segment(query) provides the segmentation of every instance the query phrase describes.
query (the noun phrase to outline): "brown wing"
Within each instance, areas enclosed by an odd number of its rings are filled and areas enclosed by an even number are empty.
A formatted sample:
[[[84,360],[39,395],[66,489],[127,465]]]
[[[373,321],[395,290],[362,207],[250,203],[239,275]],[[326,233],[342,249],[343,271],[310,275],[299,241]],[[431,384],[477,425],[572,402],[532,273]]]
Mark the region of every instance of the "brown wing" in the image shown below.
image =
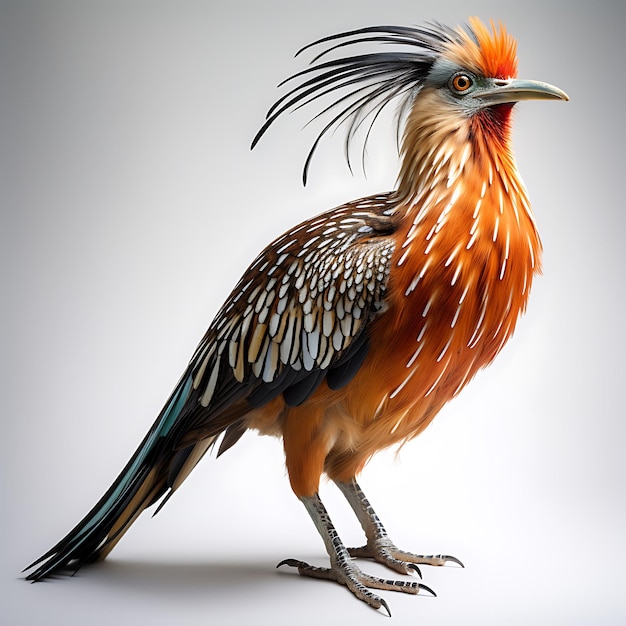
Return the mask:
[[[299,225],[270,244],[257,258],[243,276],[216,317],[193,357],[190,367],[196,401],[206,409],[206,415],[218,413],[232,402],[246,398],[248,406],[258,407],[282,393],[287,404],[293,406],[303,403],[324,379],[335,389],[345,385],[355,374],[367,353],[368,345],[366,327],[369,321],[385,308],[385,295],[394,243],[390,236],[395,229],[393,214],[393,195],[380,195],[360,200],[340,207]]]

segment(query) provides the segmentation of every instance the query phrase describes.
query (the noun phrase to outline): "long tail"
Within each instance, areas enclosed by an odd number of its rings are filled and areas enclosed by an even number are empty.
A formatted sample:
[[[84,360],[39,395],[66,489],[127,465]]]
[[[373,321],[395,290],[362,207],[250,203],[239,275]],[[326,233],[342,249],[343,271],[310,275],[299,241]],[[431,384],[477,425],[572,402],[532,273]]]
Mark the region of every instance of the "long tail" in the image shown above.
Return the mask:
[[[143,510],[153,504],[170,489],[170,494],[178,487],[215,440],[215,435],[180,450],[175,447],[171,434],[172,428],[186,406],[192,391],[192,377],[188,374],[181,379],[168,402],[150,430],[124,469],[101,499],[73,530],[50,550],[24,570],[39,566],[25,578],[31,581],[38,581],[59,571],[69,569],[78,570],[82,565],[105,558],[118,541]]]

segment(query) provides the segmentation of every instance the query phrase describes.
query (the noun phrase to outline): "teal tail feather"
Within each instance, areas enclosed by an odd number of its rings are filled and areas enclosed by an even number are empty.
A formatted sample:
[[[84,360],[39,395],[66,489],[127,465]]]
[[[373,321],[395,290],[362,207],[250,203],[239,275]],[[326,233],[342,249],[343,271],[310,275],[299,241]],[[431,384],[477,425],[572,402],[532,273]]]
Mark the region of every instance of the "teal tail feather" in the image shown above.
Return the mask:
[[[60,542],[30,565],[24,571],[37,567],[25,579],[35,582],[61,571],[69,569],[76,570],[85,564],[103,559],[144,509],[155,503],[165,494],[176,488],[182,481],[180,474],[187,475],[214,441],[216,437],[210,437],[181,451],[175,446],[174,426],[189,405],[189,398],[193,394],[191,374],[186,374],[177,386],[169,400],[143,441],[113,484],[86,516]]]

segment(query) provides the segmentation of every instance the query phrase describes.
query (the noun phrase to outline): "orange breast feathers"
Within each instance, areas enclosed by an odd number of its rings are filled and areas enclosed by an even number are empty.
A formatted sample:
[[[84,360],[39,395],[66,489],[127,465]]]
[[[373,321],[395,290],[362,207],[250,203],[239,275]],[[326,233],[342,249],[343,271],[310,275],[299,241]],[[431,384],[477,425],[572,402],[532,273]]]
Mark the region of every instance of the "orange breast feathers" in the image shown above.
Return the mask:
[[[350,397],[345,400],[349,411],[362,423],[371,423],[372,437],[388,445],[419,434],[445,403],[458,393],[477,372],[491,362],[513,332],[518,318],[525,308],[533,276],[539,270],[541,247],[525,192],[512,164],[490,158],[482,167],[469,158],[463,166],[467,173],[442,192],[441,186],[431,195],[426,188],[404,207],[406,226],[398,231],[388,294],[389,309],[372,325],[370,355],[350,388]]]

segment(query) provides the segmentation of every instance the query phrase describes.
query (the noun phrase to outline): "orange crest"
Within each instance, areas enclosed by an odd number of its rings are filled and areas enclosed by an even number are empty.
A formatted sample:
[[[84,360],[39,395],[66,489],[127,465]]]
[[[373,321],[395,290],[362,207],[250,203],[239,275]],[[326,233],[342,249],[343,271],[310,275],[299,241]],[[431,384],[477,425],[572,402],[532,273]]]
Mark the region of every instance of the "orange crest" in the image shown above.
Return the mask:
[[[447,54],[456,63],[478,74],[488,77],[504,79],[512,78],[517,76],[517,67],[516,40],[508,34],[503,24],[499,22],[497,26],[494,22],[490,21],[491,31],[478,17],[470,17],[468,30],[458,28],[459,39],[448,45]]]

